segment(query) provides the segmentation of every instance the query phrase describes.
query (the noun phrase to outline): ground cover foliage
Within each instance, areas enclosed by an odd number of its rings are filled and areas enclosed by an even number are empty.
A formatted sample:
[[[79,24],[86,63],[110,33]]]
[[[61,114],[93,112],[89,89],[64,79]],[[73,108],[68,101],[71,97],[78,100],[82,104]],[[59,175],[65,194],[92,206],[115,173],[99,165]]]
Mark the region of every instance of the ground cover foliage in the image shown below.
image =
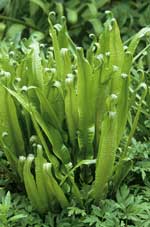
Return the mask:
[[[150,91],[149,82],[149,27],[148,12],[149,4],[145,1],[135,2],[114,2],[111,9],[117,18],[122,32],[110,11],[103,12],[107,9],[109,1],[92,1],[87,4],[74,1],[74,5],[70,5],[70,1],[60,2],[47,2],[47,7],[40,1],[25,1],[28,7],[24,7],[24,2],[20,1],[20,8],[27,11],[18,10],[19,1],[6,3],[2,1],[0,6],[2,13],[0,55],[0,101],[1,105],[0,116],[0,146],[1,150],[0,155],[0,222],[2,226],[124,226],[150,226],[150,210],[149,206],[150,198],[150,171],[149,116]],[[49,13],[51,7],[56,9],[57,17],[54,12]],[[64,13],[67,17],[68,32],[66,26],[66,19],[62,17]],[[77,44],[77,38],[80,34],[83,38]],[[138,15],[142,10],[143,15],[140,19]],[[16,10],[12,12],[11,8],[16,6]],[[120,13],[124,14],[124,17],[119,17]],[[92,31],[96,35],[88,35]],[[120,32],[124,40],[120,39]],[[84,48],[78,47],[81,43]],[[136,17],[132,16],[134,10]],[[35,23],[39,17],[42,19]],[[81,34],[86,29],[85,35]],[[140,31],[138,29],[147,26]],[[127,24],[129,31],[127,35]],[[82,26],[83,30],[78,29]],[[72,41],[71,36],[76,43]]]

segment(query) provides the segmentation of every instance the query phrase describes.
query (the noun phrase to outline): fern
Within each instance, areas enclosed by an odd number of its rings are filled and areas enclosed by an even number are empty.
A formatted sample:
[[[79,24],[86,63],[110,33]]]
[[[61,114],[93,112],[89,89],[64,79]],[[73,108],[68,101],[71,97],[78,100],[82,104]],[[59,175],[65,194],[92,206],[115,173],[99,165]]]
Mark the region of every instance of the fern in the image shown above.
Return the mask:
[[[140,82],[136,91],[140,97],[134,121],[130,121],[131,129],[127,136],[127,142],[120,158],[116,160],[116,153],[125,130],[131,106],[135,103],[136,93],[130,98],[130,88],[132,84],[132,78],[130,75],[134,53],[141,38],[150,31],[149,27],[143,29],[132,38],[128,46],[124,47],[116,20],[108,13],[108,19],[105,24],[103,31],[99,38],[94,37],[91,45],[87,51],[84,51],[82,47],[77,47],[70,38],[67,31],[65,17],[61,18],[61,24],[54,24],[53,19],[54,13],[50,13],[48,18],[50,26],[49,30],[52,43],[52,47],[44,48],[36,39],[23,40],[20,44],[20,49],[14,50],[13,56],[17,63],[14,68],[12,65],[12,58],[10,54],[11,47],[5,48],[4,42],[1,46],[0,71],[0,100],[1,104],[0,117],[0,145],[4,151],[8,160],[20,177],[20,181],[24,182],[29,199],[41,214],[50,209],[57,209],[68,207],[71,200],[74,200],[82,206],[85,198],[83,191],[87,185],[88,191],[86,196],[98,204],[101,199],[106,197],[111,185],[113,191],[117,191],[120,184],[130,170],[132,165],[132,161],[126,160],[128,148],[135,131],[142,107],[147,91],[147,86]],[[27,137],[24,142],[22,132],[26,132]],[[92,224],[96,222],[94,218]]]

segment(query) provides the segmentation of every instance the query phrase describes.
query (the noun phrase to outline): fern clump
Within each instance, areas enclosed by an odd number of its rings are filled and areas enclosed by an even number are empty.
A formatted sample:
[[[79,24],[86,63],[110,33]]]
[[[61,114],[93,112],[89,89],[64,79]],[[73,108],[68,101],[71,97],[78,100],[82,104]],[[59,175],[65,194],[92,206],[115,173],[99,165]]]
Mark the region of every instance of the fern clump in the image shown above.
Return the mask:
[[[122,138],[127,122],[131,104],[135,100],[131,97],[130,88],[132,81],[130,73],[134,53],[140,39],[144,35],[150,31],[150,28],[144,28],[132,38],[128,46],[124,46],[120,36],[120,32],[116,21],[108,12],[108,19],[105,24],[103,31],[98,39],[92,34],[93,40],[89,49],[85,52],[82,47],[76,47],[69,36],[66,27],[65,18],[63,17],[61,23],[53,25],[53,19],[54,13],[49,14],[50,35],[53,46],[47,48],[35,39],[23,40],[15,51],[12,43],[9,48],[5,48],[5,44],[1,43],[0,74],[0,100],[1,104],[0,119],[0,125],[1,145],[11,166],[24,184],[29,198],[34,206],[42,213],[49,209],[55,209],[67,207],[69,203],[72,199],[82,205],[84,201],[84,189],[85,185],[89,188],[88,197],[92,199],[97,203],[106,196],[110,186],[115,192],[133,164],[126,159],[127,150],[136,127],[139,116],[141,110],[142,102],[145,97],[147,90],[145,83],[139,84],[139,94],[141,98],[138,104],[137,113],[133,122],[125,148],[119,160],[115,163],[116,152]]]

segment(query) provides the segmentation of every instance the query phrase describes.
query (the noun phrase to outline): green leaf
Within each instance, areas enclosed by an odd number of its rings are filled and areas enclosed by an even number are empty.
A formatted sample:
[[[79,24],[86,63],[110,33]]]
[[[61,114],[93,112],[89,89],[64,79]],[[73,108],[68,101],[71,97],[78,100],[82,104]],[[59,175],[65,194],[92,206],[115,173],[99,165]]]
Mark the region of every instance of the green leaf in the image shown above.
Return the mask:
[[[24,144],[24,143],[21,130],[18,119],[16,109],[14,102],[12,98],[7,91],[7,90],[0,85],[0,106],[1,104],[0,113],[0,137],[2,137],[2,135],[4,132],[8,134],[6,137],[6,144],[8,148],[12,151],[14,155],[18,156],[21,155],[25,155]]]
[[[54,49],[55,60],[56,62],[57,76],[60,81],[62,78],[62,73],[63,65],[61,56],[60,52],[60,48],[57,35],[56,31],[53,26],[51,19],[52,15],[52,13],[50,13],[48,19],[50,27],[49,33],[50,31],[50,36],[51,36]]]
[[[94,90],[92,84],[93,84],[94,78],[92,75],[92,71],[91,67],[89,63],[84,57],[82,48],[78,48],[77,51],[77,67],[78,71],[77,90],[78,94],[77,99],[78,104],[79,124],[79,129],[78,140],[80,151],[78,159],[80,160],[83,159],[90,159],[93,155],[93,144],[95,129],[94,121],[95,117],[95,99],[94,94],[93,96]],[[87,115],[87,111],[88,109],[88,113]]]
[[[9,191],[8,191],[6,195],[3,200],[4,204],[9,207],[11,206],[11,195]]]
[[[120,93],[118,100],[117,112],[118,114],[117,119],[118,117],[118,137],[117,135],[118,145],[119,143],[121,138],[125,129],[125,128],[127,121],[129,106],[129,102],[128,104],[129,99],[129,95],[130,77],[130,71],[132,60],[132,56],[130,52],[126,52],[124,56],[124,60],[122,68],[121,79],[122,77]]]
[[[35,168],[36,182],[38,194],[41,206],[43,206],[43,210],[48,210],[49,200],[48,202],[48,197],[45,185],[46,182],[44,180],[43,165],[47,162],[46,159],[43,158],[43,153],[41,145],[37,145],[37,157],[35,159]]]
[[[18,43],[20,41],[22,33],[25,28],[25,26],[20,24],[15,24],[15,23],[11,25],[7,31],[6,36],[9,41],[9,39],[16,43]]]
[[[9,222],[15,222],[19,220],[20,219],[27,218],[27,215],[21,214],[17,214],[19,215],[16,215],[8,219]]]
[[[37,5],[43,10],[46,15],[48,15],[49,9],[49,4],[47,3],[45,3],[41,0],[31,0],[29,1]]]
[[[62,208],[67,207],[69,205],[68,202],[68,201],[63,191],[55,179],[52,174],[52,165],[50,163],[46,163],[44,166],[44,171],[45,177],[46,177],[48,181],[47,180],[47,185],[57,201],[59,202]]]
[[[77,23],[78,19],[78,15],[76,10],[68,8],[66,8],[67,14],[67,18],[69,22],[69,23],[73,24]]]
[[[74,75],[70,74],[69,74],[65,81],[66,81],[66,89],[65,104],[65,111],[67,123],[69,132],[70,140],[73,146],[75,146],[75,142],[77,138],[78,119],[77,101],[76,91],[75,90],[75,86]],[[74,153],[73,155],[75,155]]]
[[[115,158],[115,154],[117,147],[117,119],[116,106],[115,108],[116,102],[115,98],[112,94],[107,101],[108,103],[108,107],[110,104],[109,110],[106,114],[102,123],[101,133],[100,140],[99,148],[97,158],[96,167],[95,180],[93,188],[93,195],[96,202],[97,202],[101,199],[102,199],[104,192],[107,188],[107,184],[110,179],[111,175],[112,175]]]
[[[133,55],[135,51],[142,37],[143,37],[148,33],[150,32],[150,27],[146,27],[142,29],[136,34],[135,34],[130,43],[128,49],[128,51],[132,53]]]
[[[42,213],[46,210],[43,207],[43,203],[42,205],[39,197],[39,194],[37,188],[37,187],[33,174],[31,172],[31,166],[34,159],[34,157],[31,153],[27,158],[25,162],[23,171],[24,181],[25,186],[27,194],[33,206],[41,213]]]

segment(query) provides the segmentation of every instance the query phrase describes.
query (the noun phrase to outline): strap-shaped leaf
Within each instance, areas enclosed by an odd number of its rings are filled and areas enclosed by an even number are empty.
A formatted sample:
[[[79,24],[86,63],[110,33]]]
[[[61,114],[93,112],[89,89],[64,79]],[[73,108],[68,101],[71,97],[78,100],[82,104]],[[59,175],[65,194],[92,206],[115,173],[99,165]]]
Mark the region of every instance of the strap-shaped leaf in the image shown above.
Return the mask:
[[[100,37],[99,42],[100,46],[100,50],[101,54],[96,57],[101,60],[100,80],[98,86],[98,90],[96,104],[96,149],[94,150],[97,150],[99,142],[99,138],[101,126],[101,124],[103,120],[105,111],[106,111],[106,99],[108,96],[110,92],[111,92],[118,95],[120,92],[122,84],[121,72],[124,56],[123,45],[120,37],[120,33],[116,20],[113,18],[106,22],[104,31]]]
[[[18,160],[16,156],[11,150],[11,148],[9,148],[4,144],[3,139],[0,139],[0,143],[4,151],[6,157],[9,162],[12,169],[14,169],[14,171],[17,171],[17,164]]]
[[[63,185],[66,180],[69,176],[70,175],[71,176],[75,171],[77,169],[83,165],[89,165],[87,166],[92,165],[96,163],[96,160],[94,159],[92,160],[83,160],[81,161],[67,173],[64,177],[60,184],[61,185]]]
[[[133,161],[131,160],[125,160],[121,163],[120,167],[122,168],[118,169],[117,170],[113,178],[113,185],[112,192],[116,192],[120,186],[122,182],[124,179],[132,169],[133,165]]]
[[[63,80],[62,78],[64,84],[67,74],[68,74],[72,72],[72,68],[71,55],[69,49],[65,48],[63,48],[61,49],[61,53],[63,64]]]
[[[49,31],[51,36],[54,49],[54,53],[56,62],[56,66],[58,79],[62,80],[60,79],[62,79],[62,75],[63,65],[61,56],[60,52],[60,48],[59,44],[56,30],[53,25],[51,19],[51,18],[54,13],[55,12],[51,12],[49,15],[48,19],[50,27],[50,30]]]
[[[124,62],[122,68],[121,78],[122,80],[120,92],[118,99],[117,111],[118,127],[117,140],[119,145],[120,140],[125,129],[126,124],[128,115],[129,103],[129,94],[130,76],[130,69],[132,61],[132,55],[130,52],[126,52],[124,56]]]
[[[142,29],[135,35],[134,36],[131,41],[129,45],[128,50],[129,51],[130,51],[133,55],[142,37],[146,35],[146,34],[150,32],[150,27],[146,27]]]
[[[17,162],[18,160],[17,165],[17,170],[21,180],[23,183],[24,178],[23,180],[23,170],[26,159],[26,157],[24,156],[19,156],[19,160],[18,158]]]
[[[77,97],[75,89],[74,75],[70,74],[69,74],[66,79],[66,88],[65,105],[65,110],[67,122],[69,132],[70,140],[73,146],[75,145],[75,143],[78,125],[78,118],[77,101]]]
[[[60,131],[60,132],[62,131],[61,126],[61,121],[60,123],[59,119],[56,114],[53,108],[49,103],[45,96],[44,96],[43,92],[40,91],[40,89],[36,89],[36,92],[41,104],[43,118],[46,118],[46,114],[48,118],[49,119],[45,119],[45,120],[50,122],[52,125],[54,127]]]
[[[141,90],[143,90],[140,100],[138,104],[136,115],[135,115],[133,123],[128,139],[127,143],[126,148],[127,149],[131,142],[131,140],[134,134],[137,127],[138,122],[141,112],[143,102],[146,96],[147,92],[148,88],[147,90],[147,85],[145,83],[141,83],[140,88],[141,86]]]
[[[110,84],[109,80],[108,82],[107,80],[106,82],[102,84],[100,82],[98,85],[98,89],[96,103],[96,110],[95,127],[96,128],[95,135],[95,153],[97,153],[99,145],[100,136],[102,121],[104,120],[104,116],[106,111],[106,100],[109,94]]]
[[[43,145],[43,147],[50,162],[51,161],[55,167],[55,169],[59,170],[58,169],[59,165],[59,161],[57,159],[50,151],[43,135],[41,131],[41,129],[38,124],[34,117],[32,116],[31,116],[36,132],[40,140],[42,145]],[[59,175],[60,177],[60,174]]]
[[[58,34],[58,40],[60,49],[64,48],[68,48],[73,54],[76,52],[76,46],[70,37],[70,34],[69,36],[66,24],[66,19],[63,15],[61,18],[61,26],[58,24],[55,25],[56,30],[57,28]]]
[[[58,184],[54,177],[53,178],[52,171],[52,167],[51,163],[46,163],[46,165],[45,163],[43,167],[44,169],[44,173],[47,180],[46,183],[47,181],[47,186],[49,187],[50,193],[52,193],[57,201],[59,202],[62,208],[69,206],[68,201],[64,193],[61,188]]]
[[[58,36],[58,40],[60,48],[60,49],[63,48],[68,48],[70,44],[68,37],[68,33],[66,25],[66,19],[63,15],[61,18],[61,29],[59,29]],[[56,26],[57,28],[57,25]]]
[[[47,165],[49,163],[44,163],[43,166],[43,177],[45,188],[47,194],[48,200],[49,205],[52,210],[54,209],[54,205],[58,202],[57,201],[55,197],[55,194],[53,186],[49,177],[47,173],[46,175],[46,171]]]
[[[62,140],[62,138],[59,132],[55,128],[48,124],[46,124],[40,115],[37,111],[33,109],[34,110],[32,110],[34,114],[33,116],[42,129],[52,145],[53,149],[53,153],[65,164],[69,162],[70,160],[70,156],[69,151],[65,145]]]
[[[31,48],[31,53],[29,55],[29,59],[27,60],[31,61],[28,63],[31,64],[27,66],[28,68],[29,74],[30,72],[30,77],[28,76],[29,81],[30,81],[29,85],[34,85],[41,88],[42,90],[43,88],[43,75],[41,62],[40,57],[40,53],[39,44],[38,42],[34,40],[32,43],[31,47],[32,49]]]
[[[42,129],[45,134],[49,140],[52,145],[53,149],[53,153],[64,163],[68,163],[70,160],[70,156],[69,152],[67,148],[63,142],[62,138],[58,130],[53,127],[49,124],[46,124],[44,120],[39,113],[34,107],[31,103],[29,105],[28,103],[21,94],[19,94],[9,89],[7,89],[10,93],[11,94],[16,98],[31,115],[36,121]],[[53,162],[53,157],[52,160]]]
[[[3,132],[7,132],[7,147],[17,156],[21,155],[25,155],[24,147],[24,143],[20,127],[19,122],[17,117],[16,108],[14,102],[12,98],[5,88],[2,87],[2,85],[0,85],[0,137],[1,137]]]
[[[101,48],[100,49],[101,53],[104,55],[102,68],[101,75],[101,82],[103,83],[110,79],[112,77],[113,77],[112,84],[112,92],[116,94],[118,93],[120,86],[120,75],[123,62],[124,54],[122,41],[121,41],[119,28],[115,19],[113,18],[106,22],[104,31],[100,37],[99,42]]]
[[[101,72],[101,83],[104,83],[109,80],[112,73],[112,65],[109,64],[110,56],[110,36],[111,36],[113,32],[112,27],[110,23],[110,21],[109,21],[105,24],[105,28],[103,32],[100,36],[99,40],[100,50],[100,55],[101,53],[103,57],[102,61],[103,61]]]
[[[120,94],[120,90],[122,82],[122,78],[120,76],[123,63],[124,57],[124,55],[123,44],[121,40],[119,28],[117,23],[115,19],[114,18],[111,20],[112,28],[110,38],[110,58],[109,63],[111,68],[112,67],[113,68],[113,72],[111,86],[111,92],[114,94],[118,95]]]
[[[47,2],[44,3],[43,1],[39,0],[31,0],[29,1],[35,4],[41,8],[46,15],[48,15],[49,9],[48,11],[49,5],[49,3]],[[36,9],[36,8],[35,7],[35,9]]]
[[[48,197],[45,185],[46,182],[44,181],[43,164],[47,162],[44,158],[43,155],[43,153],[41,145],[37,145],[37,155],[35,159],[35,168],[36,180],[36,184],[39,198],[41,206],[43,206],[43,209],[48,209],[49,201],[48,202]]]
[[[78,71],[77,86],[78,104],[79,124],[79,130],[78,139],[80,150],[79,160],[80,159],[89,159],[92,157],[93,153],[93,142],[95,130],[94,120],[95,118],[95,100],[93,86],[92,86],[94,78],[92,74],[92,70],[90,65],[83,55],[83,51],[82,48],[78,48],[77,51],[77,67]]]
[[[55,81],[49,89],[49,95],[47,99],[48,99],[49,105],[51,105],[51,107],[54,111],[57,116],[57,118],[58,118],[61,125],[61,127],[63,123],[65,118],[65,114],[64,97],[64,92],[63,88],[64,90],[63,82],[57,81]],[[62,135],[63,137],[63,134]]]
[[[44,148],[45,148],[45,153],[46,151],[47,156],[52,163],[53,163],[55,167],[58,167],[58,162],[54,155],[52,154],[51,154],[48,148],[44,138],[39,127],[38,126],[37,120],[36,120],[34,115],[33,117],[34,111],[35,110],[30,102],[30,104],[29,104],[25,96],[23,96],[23,95],[16,92],[8,88],[6,88],[9,93],[21,104],[26,111],[30,113],[31,117],[33,122],[38,135]]]
[[[12,81],[15,77],[16,75],[15,68],[11,62],[9,58],[8,49],[7,45],[5,44],[7,43],[2,43],[4,44],[0,46],[0,51],[1,55],[0,62],[0,66],[1,70],[3,70],[5,72],[10,73],[11,77],[10,75],[8,79],[7,77],[7,80]]]
[[[23,172],[24,180],[26,191],[31,202],[33,206],[37,209],[38,209],[39,212],[42,213],[46,210],[44,209],[43,208],[43,204],[41,204],[39,197],[38,191],[37,188],[33,174],[31,172],[31,165],[34,159],[34,157],[31,153],[27,158],[27,160],[25,162]]]
[[[97,202],[103,197],[104,191],[104,190],[107,186],[107,184],[112,174],[115,158],[115,153],[117,146],[117,119],[116,110],[115,106],[116,98],[113,93],[109,99],[108,100],[108,105],[110,105],[109,110],[109,111],[105,116],[104,120],[102,124],[100,141],[98,153],[97,158],[96,169],[96,173],[93,193],[95,201]]]
[[[115,172],[113,180],[114,188],[114,190],[119,186],[123,179],[124,174],[123,172],[125,167],[127,154],[128,150],[128,146],[130,145],[131,141],[132,138],[136,129],[139,117],[141,112],[143,101],[144,100],[147,93],[147,87],[145,83],[141,84],[141,86],[143,90],[143,94],[142,92],[141,98],[138,104],[137,110],[132,126],[131,130],[128,137],[127,143],[118,163],[115,169]]]

